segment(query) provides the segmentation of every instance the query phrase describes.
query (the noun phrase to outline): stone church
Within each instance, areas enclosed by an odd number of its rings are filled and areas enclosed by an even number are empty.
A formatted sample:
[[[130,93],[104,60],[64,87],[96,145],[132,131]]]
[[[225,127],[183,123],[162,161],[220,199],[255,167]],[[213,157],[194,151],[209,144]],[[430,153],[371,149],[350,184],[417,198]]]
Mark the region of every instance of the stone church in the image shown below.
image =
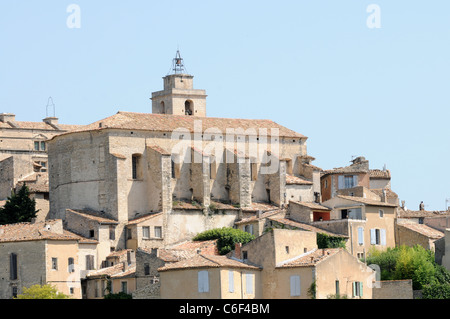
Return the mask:
[[[50,218],[64,219],[65,227],[81,235],[103,242],[99,259],[103,260],[111,251],[123,249],[152,248],[166,247],[189,239],[205,230],[220,227],[233,227],[236,221],[269,211],[283,210],[290,200],[305,202],[320,202],[320,169],[310,163],[315,159],[307,154],[306,143],[307,137],[269,120],[257,119],[214,118],[207,116],[206,90],[194,89],[193,76],[185,73],[181,56],[177,52],[177,56],[173,61],[173,71],[163,78],[163,90],[152,93],[152,113],[137,113],[120,111],[109,117],[55,136],[48,141],[48,157],[50,196]]]

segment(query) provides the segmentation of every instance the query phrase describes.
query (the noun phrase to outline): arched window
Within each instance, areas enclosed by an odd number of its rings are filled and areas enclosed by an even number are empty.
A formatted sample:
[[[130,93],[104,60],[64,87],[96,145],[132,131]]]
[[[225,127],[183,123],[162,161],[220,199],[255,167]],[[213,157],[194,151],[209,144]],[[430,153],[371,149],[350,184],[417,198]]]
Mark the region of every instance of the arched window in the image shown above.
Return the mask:
[[[166,114],[165,105],[164,101],[161,101],[160,105],[161,113],[162,114]]]
[[[186,100],[185,103],[185,115],[192,115],[193,113],[193,102],[189,100]]]

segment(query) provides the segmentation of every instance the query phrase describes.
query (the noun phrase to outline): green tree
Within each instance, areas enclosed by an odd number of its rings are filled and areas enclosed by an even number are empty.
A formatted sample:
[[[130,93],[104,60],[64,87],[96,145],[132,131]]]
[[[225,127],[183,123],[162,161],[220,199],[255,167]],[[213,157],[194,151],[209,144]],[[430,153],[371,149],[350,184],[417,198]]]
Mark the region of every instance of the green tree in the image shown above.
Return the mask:
[[[441,285],[450,285],[450,273],[443,267],[437,264],[434,260],[434,253],[426,249],[419,245],[413,247],[403,246],[393,248],[389,248],[385,251],[381,252],[371,251],[367,261],[367,265],[374,264],[379,265],[381,272],[381,280],[391,280],[412,279],[413,289],[418,290],[427,288],[430,294],[434,294],[435,289]]]
[[[0,225],[17,223],[24,222],[29,222],[36,217],[37,212],[35,199],[31,199],[29,189],[24,183],[17,193],[13,192],[11,196],[7,200],[4,207],[0,208]]]
[[[16,299],[70,299],[70,297],[62,293],[58,292],[56,288],[54,286],[48,285],[42,285],[42,286],[37,284],[32,286],[28,288],[24,288],[23,290],[23,294],[17,296]]]
[[[255,238],[255,236],[241,230],[228,227],[224,227],[205,231],[197,235],[192,239],[195,241],[212,240],[217,239],[218,250],[221,255],[225,255],[226,254],[234,249],[235,243],[240,243],[245,244],[249,242]]]

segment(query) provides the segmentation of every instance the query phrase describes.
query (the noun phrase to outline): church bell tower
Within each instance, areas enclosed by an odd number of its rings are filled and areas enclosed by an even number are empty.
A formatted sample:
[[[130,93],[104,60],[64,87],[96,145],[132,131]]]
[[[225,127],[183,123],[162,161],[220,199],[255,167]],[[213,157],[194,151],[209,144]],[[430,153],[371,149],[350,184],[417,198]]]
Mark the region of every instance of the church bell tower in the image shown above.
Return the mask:
[[[173,58],[171,72],[163,78],[164,82],[164,90],[155,92],[152,93],[152,114],[163,114],[180,115],[206,117],[206,90],[193,89],[193,76],[186,73],[183,61],[178,50],[174,59]]]

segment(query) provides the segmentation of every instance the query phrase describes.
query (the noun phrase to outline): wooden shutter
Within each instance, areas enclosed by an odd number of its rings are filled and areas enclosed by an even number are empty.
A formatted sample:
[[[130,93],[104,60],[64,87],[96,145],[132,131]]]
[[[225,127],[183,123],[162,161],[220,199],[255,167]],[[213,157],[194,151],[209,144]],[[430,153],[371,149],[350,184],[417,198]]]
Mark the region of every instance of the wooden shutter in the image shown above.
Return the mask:
[[[345,188],[344,180],[344,176],[343,175],[339,175],[341,176],[338,176],[338,189],[342,189]]]
[[[356,187],[358,184],[358,175],[353,175],[353,187]]]
[[[291,296],[300,296],[300,276],[296,275],[294,276],[290,276],[290,292]]]
[[[234,293],[234,273],[233,271],[229,271],[228,274],[228,279],[229,291],[230,293]]]
[[[245,279],[246,277],[246,294],[253,294],[253,274],[246,274]]]
[[[363,245],[364,245],[364,231],[363,227],[358,227],[358,244]]]
[[[359,296],[362,297],[363,295],[363,282],[358,282],[359,286]]]
[[[209,284],[208,271],[199,271],[198,274],[198,292],[209,292]]]
[[[376,233],[375,231],[377,230],[373,229],[370,229],[370,243],[374,245],[376,244]]]
[[[381,244],[382,246],[386,246],[386,230],[384,229],[380,229]]]

